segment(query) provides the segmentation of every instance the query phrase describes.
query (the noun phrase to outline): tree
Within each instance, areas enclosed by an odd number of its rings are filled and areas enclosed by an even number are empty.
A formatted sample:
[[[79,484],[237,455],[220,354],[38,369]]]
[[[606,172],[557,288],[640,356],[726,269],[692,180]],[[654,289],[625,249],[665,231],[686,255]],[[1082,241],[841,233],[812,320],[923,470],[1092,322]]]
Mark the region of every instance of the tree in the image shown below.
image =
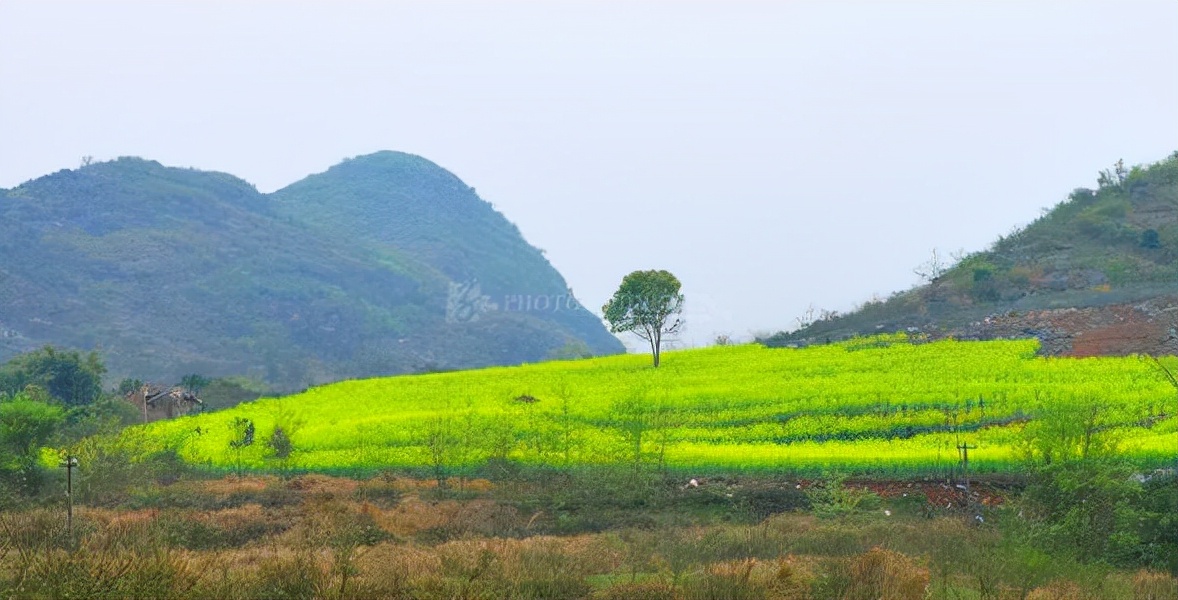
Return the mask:
[[[64,419],[64,412],[61,407],[32,398],[22,392],[10,400],[0,402],[0,476],[11,473],[17,476],[17,486],[29,492],[36,492],[41,480],[38,458],[40,449],[50,438]]]
[[[107,371],[98,354],[94,352],[83,355],[76,351],[59,350],[50,345],[40,349],[16,356],[0,368],[0,391],[13,395],[31,384],[44,388],[53,397],[67,406],[78,406],[91,404],[101,396],[102,375]]]
[[[277,459],[280,471],[285,479],[289,464],[289,460],[294,448],[293,444],[289,437],[281,426],[276,426],[267,442],[267,445],[273,458]]]
[[[255,429],[254,423],[250,419],[236,416],[230,426],[233,432],[228,446],[234,451],[235,457],[235,465],[237,474],[240,478],[243,472],[243,452],[244,448],[252,445],[254,441]]]
[[[1141,237],[1140,246],[1147,249],[1157,249],[1161,247],[1160,237],[1158,231],[1155,229],[1147,229],[1142,232]]]
[[[683,323],[681,315],[684,296],[680,291],[681,285],[679,280],[669,272],[664,270],[634,271],[623,278],[622,283],[609,302],[603,306],[604,317],[609,322],[611,331],[617,333],[629,331],[648,342],[651,349],[654,367],[658,367],[660,362],[661,344],[664,336],[673,335],[681,330]]]
[[[1081,462],[1114,456],[1119,441],[1115,431],[1110,428],[1110,410],[1098,398],[1078,398],[1068,402],[1047,402],[1037,411],[1034,419],[1023,428],[1023,453],[1031,465]]]
[[[198,394],[212,382],[209,378],[196,374],[189,374],[182,377],[180,381],[181,386],[195,394]]]
[[[927,283],[934,283],[948,271],[952,266],[952,262],[946,259],[944,255],[938,252],[937,248],[933,248],[930,259],[914,268],[913,271],[919,278]]]
[[[430,418],[424,425],[424,439],[428,463],[432,467],[439,491],[445,489],[450,468],[458,462],[457,457],[462,436],[457,432],[451,414]]]
[[[142,380],[135,378],[123,378],[116,389],[117,396],[124,397],[140,389],[144,386],[144,382]]]

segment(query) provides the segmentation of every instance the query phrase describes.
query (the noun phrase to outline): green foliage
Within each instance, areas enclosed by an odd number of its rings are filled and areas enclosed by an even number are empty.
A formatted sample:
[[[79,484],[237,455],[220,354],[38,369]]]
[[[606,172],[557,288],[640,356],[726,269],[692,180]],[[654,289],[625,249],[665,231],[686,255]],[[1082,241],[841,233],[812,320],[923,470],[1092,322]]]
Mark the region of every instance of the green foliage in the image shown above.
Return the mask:
[[[70,408],[66,413],[64,422],[58,430],[54,444],[59,445],[69,445],[90,436],[113,432],[129,425],[142,423],[141,412],[121,397],[105,397],[92,404]]]
[[[120,382],[115,391],[115,393],[119,396],[125,397],[135,391],[140,389],[144,386],[144,382],[142,380],[134,378],[123,378]]]
[[[879,497],[869,490],[846,486],[846,475],[836,474],[826,478],[818,484],[805,490],[814,514],[821,518],[831,518],[844,517],[863,509],[872,510],[878,508],[880,501]]]
[[[38,400],[30,399],[21,393],[12,399],[0,401],[0,479],[24,492],[35,493],[39,489],[44,472],[38,461],[41,447],[46,445],[64,419],[64,411],[61,407]]]
[[[1109,457],[1115,455],[1118,441],[1115,429],[1116,415],[1100,400],[1091,397],[1074,399],[1068,402],[1044,402],[1036,412],[1036,418],[1023,429],[1025,457],[1033,464],[1041,463],[1046,465]]]
[[[232,407],[241,403],[259,399],[272,393],[264,383],[240,377],[212,379],[202,390],[200,395],[205,411],[212,411]]]
[[[1178,501],[1178,482],[1171,473],[1135,474],[1131,465],[1119,460],[1089,460],[1038,467],[1033,473],[1031,483],[1023,494],[1020,505],[1026,516],[1027,535],[1040,547],[1054,554],[1066,554],[1080,561],[1101,561],[1120,566],[1147,566],[1173,570],[1178,564],[1178,537],[1174,532],[1174,501]]]
[[[1134,506],[1138,520],[1134,529],[1139,542],[1136,548],[1132,549],[1129,556],[1122,555],[1121,558],[1130,560],[1137,564],[1151,565],[1178,575],[1178,473],[1155,472],[1148,475],[1142,483],[1140,496]]]
[[[69,452],[78,459],[77,479],[75,483],[76,502],[93,506],[105,506],[116,505],[127,500],[132,490],[140,486],[147,486],[154,478],[154,473],[142,463],[135,464],[136,455],[111,432],[105,432],[82,439],[69,447]]]
[[[970,292],[974,299],[983,302],[994,302],[1000,299],[1001,295],[995,283],[992,270],[988,268],[983,267],[973,269],[972,284]]]
[[[281,426],[276,426],[267,443],[275,458],[282,460],[288,459],[293,451],[293,444],[283,430]]]
[[[52,346],[46,346],[40,349],[13,357],[0,368],[0,393],[14,394],[32,384],[44,389],[58,401],[69,406],[78,406],[92,403],[102,395],[102,377],[106,369],[99,355],[94,351],[82,356],[78,351],[57,349]]]
[[[1155,229],[1147,229],[1141,232],[1141,239],[1140,243],[1141,247],[1148,249],[1157,249],[1161,247],[1160,237],[1158,231]]]
[[[236,417],[232,423],[232,427],[234,434],[229,444],[230,448],[239,449],[252,445],[254,440],[255,428],[253,422],[249,419]]]
[[[663,270],[634,271],[624,277],[619,288],[603,307],[604,318],[609,323],[611,332],[632,332],[650,344],[654,366],[658,367],[660,362],[661,344],[664,335],[673,335],[681,329],[682,324],[681,315],[684,298],[679,280],[670,272]]]
[[[592,349],[582,341],[578,340],[571,340],[564,345],[551,351],[546,358],[552,360],[564,360],[589,358],[594,355]]]
[[[228,447],[235,457],[234,466],[239,476],[243,471],[243,451],[248,447],[253,445],[256,428],[252,420],[247,418],[239,417],[234,417],[233,421],[229,424],[232,434],[228,442]]]
[[[291,455],[294,450],[294,445],[284,430],[281,425],[276,425],[266,444],[269,449],[271,457],[277,461],[279,466],[279,471],[284,474],[287,472]]]
[[[180,381],[181,386],[193,392],[198,394],[211,383],[211,379],[198,374],[189,374],[182,377]]]

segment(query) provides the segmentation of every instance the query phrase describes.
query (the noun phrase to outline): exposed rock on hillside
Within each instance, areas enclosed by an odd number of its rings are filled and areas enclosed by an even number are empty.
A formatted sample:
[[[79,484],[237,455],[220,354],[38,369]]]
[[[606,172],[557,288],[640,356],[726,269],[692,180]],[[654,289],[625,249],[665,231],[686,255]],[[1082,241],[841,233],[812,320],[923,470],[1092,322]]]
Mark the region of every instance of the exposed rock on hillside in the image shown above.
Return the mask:
[[[1042,353],[1052,355],[1089,356],[1143,354],[1178,354],[1178,296],[1165,296],[1132,303],[1093,307],[1035,310],[991,315],[960,328],[934,332],[933,337],[953,337],[958,339],[979,340],[1037,337],[1042,345]]]

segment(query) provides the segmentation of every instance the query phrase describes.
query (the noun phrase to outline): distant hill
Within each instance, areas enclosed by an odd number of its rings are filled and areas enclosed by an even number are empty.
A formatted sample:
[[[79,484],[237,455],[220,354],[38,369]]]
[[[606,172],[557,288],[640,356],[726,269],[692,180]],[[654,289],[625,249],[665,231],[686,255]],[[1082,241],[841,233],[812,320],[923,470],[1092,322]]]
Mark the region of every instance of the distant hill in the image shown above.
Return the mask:
[[[422,158],[402,153],[383,152],[350,160],[267,196],[232,175],[166,167],[151,161],[131,157],[58,172],[0,193],[0,360],[44,344],[101,350],[114,380],[126,376],[175,382],[185,372],[213,376],[246,375],[286,390],[346,378],[528,362],[572,354],[610,354],[624,349],[593,315],[570,299],[565,280],[515,227],[451,173]]]
[[[929,276],[928,283],[843,315],[828,315],[791,332],[783,332],[762,341],[770,345],[795,345],[887,331],[920,331],[935,338],[986,339],[1009,337],[1038,337],[1045,353],[1082,355],[1144,353],[1178,353],[1178,152],[1159,163],[1127,169],[1120,164],[1100,174],[1097,190],[1081,188],[1029,226],[997,240],[990,249],[964,257],[954,265],[928,263],[920,269]]]

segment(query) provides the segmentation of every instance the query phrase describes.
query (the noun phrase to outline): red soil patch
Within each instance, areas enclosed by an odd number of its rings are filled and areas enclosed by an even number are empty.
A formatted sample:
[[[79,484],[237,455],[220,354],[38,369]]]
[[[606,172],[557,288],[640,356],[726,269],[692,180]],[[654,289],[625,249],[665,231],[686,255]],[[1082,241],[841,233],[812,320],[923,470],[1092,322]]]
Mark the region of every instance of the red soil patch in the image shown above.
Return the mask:
[[[881,497],[887,499],[916,496],[923,496],[931,506],[941,507],[965,506],[965,489],[957,484],[952,484],[925,482],[867,482],[863,483],[850,484],[851,487],[861,487],[870,490]],[[973,484],[970,491],[974,501],[986,506],[999,506],[1005,501],[1006,495],[1002,490],[982,484]]]

